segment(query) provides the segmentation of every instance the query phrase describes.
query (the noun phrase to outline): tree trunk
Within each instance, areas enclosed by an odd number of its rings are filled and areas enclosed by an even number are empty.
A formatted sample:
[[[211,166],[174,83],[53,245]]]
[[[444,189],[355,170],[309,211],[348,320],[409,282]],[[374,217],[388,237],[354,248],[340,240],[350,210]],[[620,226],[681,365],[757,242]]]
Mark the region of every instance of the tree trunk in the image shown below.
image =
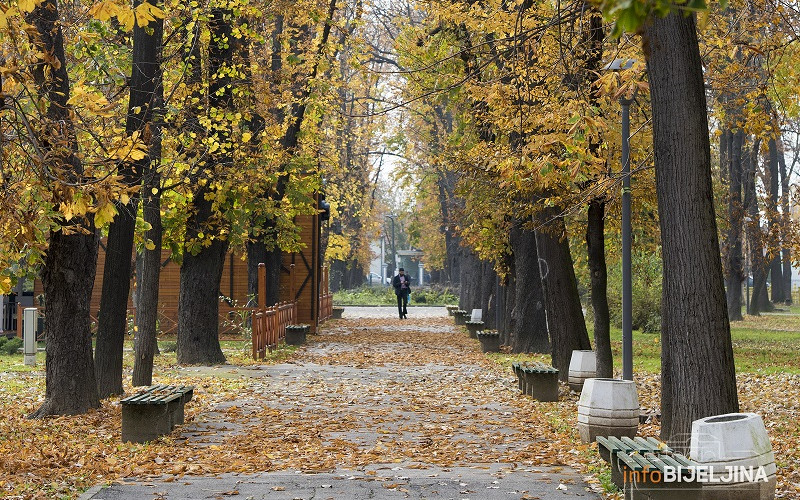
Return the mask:
[[[246,243],[248,274],[248,307],[254,307],[259,303],[258,290],[258,267],[260,263],[266,263],[268,252],[262,235],[254,238]]]
[[[100,398],[122,393],[123,348],[127,325],[128,300],[130,291],[131,271],[135,225],[139,202],[134,196],[126,205],[116,201],[118,213],[110,227],[107,241],[102,291],[95,354],[95,370]],[[133,31],[132,72],[130,82],[130,95],[126,126],[126,135],[138,133],[143,140],[148,141],[159,133],[152,127],[154,111],[162,106],[161,74],[160,63],[163,27],[163,19],[156,19],[145,27],[135,25]],[[135,162],[127,161],[120,170],[124,182],[130,186],[137,186],[141,181],[144,170],[149,168],[151,158],[149,155]],[[143,0],[134,0],[134,7],[141,4]]]
[[[726,290],[729,321],[739,321],[743,319],[741,311],[742,283],[744,276],[742,257],[742,235],[743,211],[741,194],[742,188],[742,161],[744,133],[741,129],[732,134],[729,143],[729,153],[725,155],[729,160],[728,168],[729,172],[728,176],[729,182],[728,211],[729,224],[726,250],[727,256],[727,267]]]
[[[513,341],[513,321],[512,316],[516,301],[516,285],[514,264],[512,259],[502,290],[503,294],[503,313],[502,324],[499,328],[503,345],[511,346]]]
[[[482,321],[486,330],[495,329],[497,292],[497,275],[491,262],[487,261],[482,261],[482,273],[481,282],[482,282],[481,297]]]
[[[135,357],[132,381],[134,386],[148,386],[152,384],[152,377],[154,358],[157,350],[158,301],[161,264],[162,226],[160,211],[160,189],[153,193],[153,187],[160,188],[160,179],[157,166],[154,164],[146,175],[143,185],[143,220],[152,227],[145,233],[145,237],[153,242],[154,247],[151,251],[146,248],[142,249],[137,285],[139,289],[136,319],[137,329],[135,340]],[[150,150],[154,163],[161,156],[160,147],[160,131]]]
[[[756,176],[758,153],[760,145],[760,139],[756,138],[754,142],[752,150],[745,154],[743,163],[745,198],[745,208],[748,214],[748,220],[745,227],[750,252],[751,268],[753,280],[753,285],[748,315],[759,316],[761,312],[765,310],[765,303],[769,301],[766,292],[767,267],[763,255],[763,243],[761,223],[756,187]]]
[[[605,207],[605,202],[595,198],[589,203],[586,240],[587,244],[588,262],[591,279],[591,299],[593,310],[593,332],[597,364],[597,378],[613,378],[613,360],[610,337],[610,317],[607,292],[607,269],[605,257],[604,223]]]
[[[509,327],[511,350],[516,353],[550,353],[550,345],[543,287],[539,264],[539,257],[536,246],[536,232],[523,228],[521,221],[515,221],[511,230],[510,239],[514,265],[514,306],[510,313],[511,319]]]
[[[724,127],[719,139],[719,171],[720,181],[724,184],[728,182],[730,170],[729,163],[731,160],[731,142],[733,137],[733,133],[730,128]]]
[[[655,168],[663,260],[662,339],[662,438],[678,450],[685,453],[692,422],[699,418],[738,411],[735,371],[713,202],[709,137],[703,76],[694,16],[675,11],[664,18],[656,16],[644,30],[643,40],[651,89]]]
[[[127,332],[127,317],[131,275],[131,260],[133,256],[133,243],[136,215],[139,203],[133,199],[128,203],[115,202],[118,212],[114,220],[110,225],[107,241],[95,351],[95,374],[98,385],[99,397],[103,398],[124,393],[122,382],[124,340]],[[122,174],[127,184],[135,182],[133,173]]]
[[[481,262],[475,253],[465,248],[463,252],[464,256],[462,260],[460,268],[461,273],[460,288],[460,309],[469,311],[482,307],[480,302],[482,290],[481,274]]]
[[[541,210],[537,216],[537,224],[540,228],[536,233],[537,250],[542,267],[541,273],[543,282],[548,329],[551,341],[553,366],[559,370],[559,378],[565,382],[568,377],[568,369],[573,350],[590,350],[591,345],[586,328],[571,256],[564,220],[558,216],[561,211],[556,207],[549,207]]]
[[[785,302],[782,274],[782,267],[780,251],[780,227],[781,227],[778,210],[779,186],[779,167],[777,143],[775,137],[771,137],[768,142],[769,153],[769,196],[770,204],[768,212],[768,217],[770,240],[769,254],[773,255],[770,264],[771,297],[772,303],[781,303]]]
[[[782,274],[785,304],[789,305],[793,303],[792,295],[791,276],[791,252],[788,242],[788,235],[790,231],[790,209],[789,205],[790,195],[790,190],[785,161],[783,142],[779,136],[778,151],[779,151],[778,158],[781,183],[781,230],[782,256],[782,263],[783,267]]]
[[[45,334],[47,341],[45,402],[29,417],[36,418],[51,415],[81,414],[100,406],[93,364],[90,325],[90,303],[95,275],[98,243],[96,232],[91,217],[77,217],[69,221],[59,221],[63,227],[68,227],[73,234],[66,235],[61,229],[51,229],[42,278],[45,296]],[[77,143],[72,125],[71,110],[67,103],[70,98],[70,88],[57,0],[45,0],[26,16],[26,21],[36,28],[28,32],[32,42],[43,56],[31,66],[38,96],[48,107],[39,129],[42,131],[37,139],[51,163],[40,167],[62,169],[67,181],[80,184],[83,169],[77,154]],[[59,191],[63,186],[54,186],[56,207],[61,200]]]

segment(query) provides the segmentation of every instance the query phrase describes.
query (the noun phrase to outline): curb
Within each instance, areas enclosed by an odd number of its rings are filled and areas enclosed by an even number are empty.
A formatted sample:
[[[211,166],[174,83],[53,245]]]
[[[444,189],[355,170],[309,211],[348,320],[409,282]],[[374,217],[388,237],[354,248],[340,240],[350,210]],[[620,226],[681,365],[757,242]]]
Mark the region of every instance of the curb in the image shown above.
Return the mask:
[[[77,500],[91,500],[94,496],[96,494],[106,487],[101,484],[93,486],[85,492],[79,496]]]

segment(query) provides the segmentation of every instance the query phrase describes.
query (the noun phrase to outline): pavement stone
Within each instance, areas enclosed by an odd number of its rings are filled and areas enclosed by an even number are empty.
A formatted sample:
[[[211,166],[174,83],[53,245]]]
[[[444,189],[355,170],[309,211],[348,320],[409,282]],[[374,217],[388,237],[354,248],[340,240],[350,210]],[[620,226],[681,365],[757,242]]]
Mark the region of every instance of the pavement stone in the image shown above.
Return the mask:
[[[483,449],[503,450],[512,445],[499,438],[492,442],[465,423],[474,417],[497,416],[492,438],[519,433],[499,422],[515,410],[502,403],[471,398],[464,388],[471,384],[488,384],[501,390],[516,391],[516,382],[491,373],[479,366],[464,364],[455,367],[433,363],[411,366],[388,363],[382,366],[321,365],[304,361],[302,356],[290,363],[252,367],[221,366],[213,367],[185,367],[180,370],[195,376],[247,378],[264,398],[242,398],[224,403],[182,428],[176,440],[176,446],[207,447],[246,433],[248,426],[258,425],[258,411],[269,408],[308,412],[310,417],[323,411],[343,417],[350,414],[360,422],[360,426],[347,431],[331,432],[324,436],[323,444],[342,439],[364,449],[374,447],[388,432],[402,442],[413,443],[423,437],[417,431],[426,424],[442,425],[436,408],[408,411],[401,403],[414,396],[416,387],[426,381],[437,380],[449,392],[462,390],[464,397],[446,407],[447,412],[461,414],[464,425],[447,420],[449,439],[473,443]],[[198,499],[357,499],[380,498],[483,499],[533,499],[546,500],[601,499],[599,495],[591,491],[581,475],[568,467],[536,467],[507,463],[460,463],[459,467],[444,468],[420,463],[376,464],[354,470],[342,468],[322,473],[282,470],[252,474],[224,474],[212,477],[185,476],[140,480],[133,478],[108,486],[96,486],[82,495],[81,500]],[[413,343],[384,343],[365,346],[324,341],[324,334],[317,343],[305,347],[307,354],[335,357],[338,352],[354,349],[393,350],[412,347]],[[409,321],[394,322],[385,328],[399,332],[419,330],[427,326],[431,332],[452,331],[449,325],[415,325],[411,317],[443,317],[448,315],[443,307],[415,307],[409,314]],[[394,310],[390,307],[346,307],[344,318],[390,318]],[[238,422],[228,422],[225,410],[233,405],[240,409]],[[379,418],[356,412],[360,408],[379,409]],[[326,330],[349,328],[332,322]],[[526,442],[537,442],[539,438],[524,437]]]

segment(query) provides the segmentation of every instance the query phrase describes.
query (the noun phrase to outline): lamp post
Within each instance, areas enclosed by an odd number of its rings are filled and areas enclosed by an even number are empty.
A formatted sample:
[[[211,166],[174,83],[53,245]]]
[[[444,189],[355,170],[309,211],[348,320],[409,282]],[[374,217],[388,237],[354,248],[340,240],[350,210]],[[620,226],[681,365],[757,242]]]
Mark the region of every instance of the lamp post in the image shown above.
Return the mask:
[[[391,220],[391,243],[392,259],[393,267],[392,274],[394,275],[397,269],[397,256],[395,246],[395,222],[396,214],[389,214],[384,216]]]
[[[631,248],[632,244],[631,213],[630,158],[630,106],[633,102],[633,96],[629,98],[623,95],[619,100],[622,108],[622,128],[621,132],[622,146],[621,158],[622,166],[622,218],[621,222],[622,230],[622,348],[623,380],[633,380],[632,291]],[[633,66],[635,59],[616,59],[603,68],[607,70],[617,71],[627,69]]]

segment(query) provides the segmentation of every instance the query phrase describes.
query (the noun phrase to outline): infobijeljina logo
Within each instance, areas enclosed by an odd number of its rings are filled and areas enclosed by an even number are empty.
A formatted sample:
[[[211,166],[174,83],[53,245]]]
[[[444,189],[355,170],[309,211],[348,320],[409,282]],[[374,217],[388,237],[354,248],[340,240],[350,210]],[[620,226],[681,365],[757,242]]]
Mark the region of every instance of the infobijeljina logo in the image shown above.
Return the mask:
[[[765,467],[693,465],[682,467],[665,466],[661,469],[653,468],[646,468],[641,471],[624,470],[624,482],[660,484],[685,483],[732,484],[750,482],[768,482],[768,475]]]

